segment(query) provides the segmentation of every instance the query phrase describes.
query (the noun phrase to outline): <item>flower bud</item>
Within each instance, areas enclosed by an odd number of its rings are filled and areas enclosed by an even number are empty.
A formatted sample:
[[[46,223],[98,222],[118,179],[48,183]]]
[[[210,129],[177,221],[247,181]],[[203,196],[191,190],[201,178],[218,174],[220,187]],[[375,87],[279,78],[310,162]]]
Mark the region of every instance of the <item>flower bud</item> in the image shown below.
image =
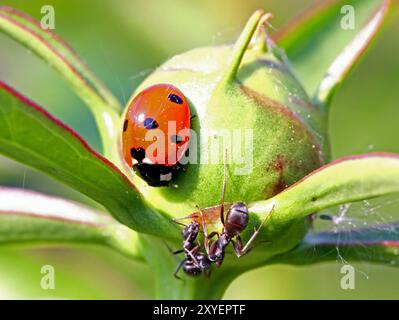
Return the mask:
[[[219,204],[223,182],[224,162],[226,162],[227,175],[225,201],[230,202],[241,201],[246,203],[268,198],[280,192],[316,168],[322,165],[328,157],[325,118],[319,109],[313,105],[305,91],[291,71],[287,60],[266,34],[265,21],[269,17],[260,11],[256,11],[249,20],[242,33],[235,44],[200,48],[175,56],[162,65],[146,78],[133,95],[132,99],[143,90],[153,85],[165,83],[173,85],[183,93],[189,103],[191,116],[195,116],[191,121],[190,147],[187,158],[189,162],[168,187],[151,187],[137,175],[131,173],[132,180],[150,203],[158,209],[174,217],[182,216],[201,208]]]

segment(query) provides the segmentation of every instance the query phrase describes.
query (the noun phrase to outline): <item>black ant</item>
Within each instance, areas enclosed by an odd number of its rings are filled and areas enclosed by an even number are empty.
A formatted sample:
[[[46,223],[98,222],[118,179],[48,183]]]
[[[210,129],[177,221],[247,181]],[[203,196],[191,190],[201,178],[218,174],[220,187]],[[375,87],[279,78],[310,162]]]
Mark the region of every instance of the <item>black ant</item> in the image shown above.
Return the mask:
[[[240,257],[246,254],[253,248],[251,245],[259,233],[260,230],[271,215],[274,205],[266,217],[255,231],[244,247],[240,236],[241,232],[247,227],[249,219],[248,207],[242,202],[236,202],[231,205],[225,219],[224,214],[224,202],[226,187],[226,160],[224,167],[224,174],[220,210],[220,219],[223,225],[223,230],[221,234],[215,231],[208,234],[205,220],[202,211],[198,208],[200,214],[202,219],[202,223],[205,239],[204,244],[207,255],[201,252],[199,244],[195,245],[194,243],[199,233],[200,227],[200,223],[193,220],[183,229],[182,234],[184,239],[183,244],[183,249],[174,253],[185,252],[186,258],[182,260],[175,272],[175,277],[181,266],[187,274],[196,275],[204,271],[208,276],[211,263],[216,263],[219,267],[224,260],[225,250],[229,243],[232,243],[236,256]],[[211,243],[211,239],[215,236],[218,236],[217,240]]]
[[[200,225],[197,221],[192,221],[182,229],[183,242],[183,249],[173,252],[175,254],[185,252],[185,257],[179,264],[175,271],[174,276],[179,279],[181,279],[176,275],[182,267],[185,273],[192,276],[196,276],[204,272],[206,276],[209,276],[210,274],[211,263],[208,258],[207,255],[200,251],[201,247],[199,243],[195,243],[200,230]],[[178,223],[176,219],[174,222]]]
[[[226,246],[227,247],[230,242],[233,244],[234,251],[237,257],[241,257],[248,253],[253,248],[251,245],[259,233],[260,230],[271,215],[274,205],[266,217],[259,226],[258,228],[255,228],[254,232],[244,247],[240,236],[241,232],[247,227],[249,219],[248,208],[243,202],[236,202],[231,205],[225,217],[224,216],[224,202],[226,187],[226,160],[224,166],[224,173],[220,211],[220,219],[223,225],[223,229],[221,234],[215,231],[208,235],[207,232],[206,224],[201,211],[200,212],[203,222],[203,226],[205,238],[204,245],[209,259],[213,264],[213,262],[220,266],[224,259]],[[210,242],[214,235],[218,237],[216,241]]]

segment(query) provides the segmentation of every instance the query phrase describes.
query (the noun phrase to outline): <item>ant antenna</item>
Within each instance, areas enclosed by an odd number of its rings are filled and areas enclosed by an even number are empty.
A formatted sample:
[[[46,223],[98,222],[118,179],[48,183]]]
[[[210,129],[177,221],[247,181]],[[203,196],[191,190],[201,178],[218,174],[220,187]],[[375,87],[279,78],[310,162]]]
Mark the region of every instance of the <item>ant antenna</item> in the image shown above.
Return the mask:
[[[187,225],[178,221],[183,220],[190,218],[188,217],[183,217],[181,218],[177,218],[171,219],[171,222],[181,225],[185,227],[187,226]]]
[[[220,218],[223,225],[223,226],[225,225],[224,214],[224,205],[226,188],[226,184],[227,168],[226,169],[227,163],[227,149],[225,149],[224,158],[224,170],[223,181],[222,190],[221,201]]]

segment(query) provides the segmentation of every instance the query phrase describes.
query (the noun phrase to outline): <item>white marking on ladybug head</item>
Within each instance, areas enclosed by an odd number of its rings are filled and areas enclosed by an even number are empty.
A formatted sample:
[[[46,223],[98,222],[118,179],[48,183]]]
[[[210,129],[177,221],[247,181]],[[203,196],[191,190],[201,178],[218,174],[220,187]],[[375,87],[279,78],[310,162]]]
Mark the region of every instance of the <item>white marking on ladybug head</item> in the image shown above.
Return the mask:
[[[146,157],[147,158],[144,158],[142,162],[148,164],[153,164],[152,160]]]
[[[163,175],[164,174],[160,174],[160,180],[163,181],[171,181],[172,179],[172,173],[170,173]]]

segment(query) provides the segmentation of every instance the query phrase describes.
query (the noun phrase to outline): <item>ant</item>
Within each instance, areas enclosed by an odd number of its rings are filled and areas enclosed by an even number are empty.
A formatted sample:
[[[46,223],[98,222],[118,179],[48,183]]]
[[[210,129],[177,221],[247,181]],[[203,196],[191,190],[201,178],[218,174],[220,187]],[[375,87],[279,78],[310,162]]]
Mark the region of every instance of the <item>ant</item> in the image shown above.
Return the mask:
[[[221,265],[224,259],[226,248],[230,242],[233,244],[234,252],[238,258],[243,256],[249,252],[253,248],[251,245],[259,233],[260,230],[271,215],[274,208],[274,205],[266,217],[259,226],[258,228],[255,228],[254,232],[244,247],[240,236],[241,232],[247,227],[249,219],[248,207],[242,202],[236,202],[231,205],[227,212],[226,217],[224,215],[224,201],[226,189],[226,160],[224,166],[224,174],[222,190],[220,213],[220,219],[223,225],[223,229],[221,234],[215,231],[208,234],[206,224],[201,211],[200,212],[202,219],[205,238],[204,245],[210,262],[214,262],[217,266]],[[211,242],[211,239],[215,236],[217,236],[217,240]]]
[[[198,235],[200,230],[200,224],[193,220],[187,225],[183,225],[185,226],[182,231],[183,241],[183,249],[173,252],[173,254],[176,254],[184,252],[185,253],[185,257],[179,264],[175,271],[174,275],[177,279],[181,279],[177,275],[180,269],[183,267],[183,271],[187,274],[192,276],[196,276],[204,272],[206,276],[209,276],[210,274],[211,263],[208,258],[207,255],[200,251],[200,243],[195,244]],[[181,224],[176,220],[172,220],[175,222]]]
[[[220,210],[220,219],[223,225],[223,229],[221,234],[215,231],[208,234],[205,220],[201,208],[197,208],[201,216],[203,229],[205,238],[204,245],[207,254],[200,252],[200,244],[194,245],[200,230],[200,223],[196,221],[192,221],[183,229],[182,234],[184,239],[183,244],[183,249],[175,252],[176,253],[185,252],[186,258],[182,260],[176,270],[175,275],[177,278],[177,273],[182,266],[184,271],[188,274],[192,275],[196,275],[204,271],[206,275],[210,274],[209,270],[212,263],[216,263],[217,267],[221,265],[224,259],[226,246],[231,242],[233,245],[234,251],[237,257],[241,257],[248,253],[253,247],[251,246],[263,226],[270,217],[274,208],[274,205],[269,213],[262,222],[255,230],[248,242],[244,246],[240,236],[241,232],[247,227],[249,219],[248,207],[242,202],[236,202],[232,204],[228,210],[225,219],[224,212],[224,201],[226,189],[226,160],[224,163],[224,174]],[[214,236],[218,237],[216,241],[210,242]]]

